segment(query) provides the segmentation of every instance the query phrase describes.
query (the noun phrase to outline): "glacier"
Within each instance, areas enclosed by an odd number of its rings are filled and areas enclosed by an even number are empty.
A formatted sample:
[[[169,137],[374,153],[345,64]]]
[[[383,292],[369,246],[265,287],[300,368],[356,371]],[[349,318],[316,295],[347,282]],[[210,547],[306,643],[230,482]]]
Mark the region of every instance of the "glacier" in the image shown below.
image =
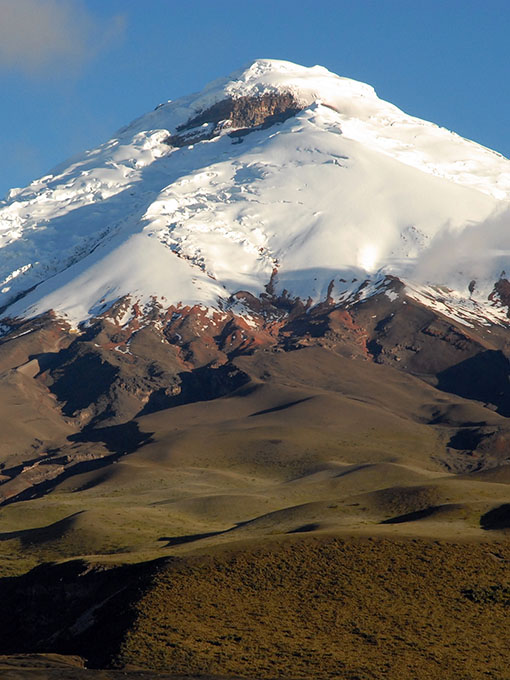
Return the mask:
[[[378,97],[371,86],[336,75],[319,66],[308,68],[283,61],[262,59],[207,86],[202,92],[163,104],[119,131],[110,141],[67,162],[25,188],[11,190],[0,204],[0,308],[2,317],[27,318],[52,310],[75,327],[127,296],[142,307],[156,301],[164,307],[197,305],[214,310],[226,309],[236,292],[246,291],[257,297],[268,290],[315,304],[328,299],[346,303],[352,296],[369,295],[388,275],[403,280],[411,297],[467,324],[477,320],[507,324],[507,308],[494,292],[494,284],[510,270],[508,226],[510,187],[510,161],[499,154],[426,121],[408,115]],[[225,100],[258,99],[268,94],[291,95],[299,109],[286,119],[237,132],[228,121],[216,127],[207,121],[193,127],[193,120]],[[174,147],[172,138],[191,123],[190,142]]]

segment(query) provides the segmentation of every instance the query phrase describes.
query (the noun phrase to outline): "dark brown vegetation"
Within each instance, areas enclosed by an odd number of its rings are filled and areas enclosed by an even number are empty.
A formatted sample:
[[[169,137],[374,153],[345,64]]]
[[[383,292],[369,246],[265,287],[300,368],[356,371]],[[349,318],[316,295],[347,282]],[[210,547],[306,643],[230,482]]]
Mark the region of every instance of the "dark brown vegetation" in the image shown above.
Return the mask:
[[[320,535],[266,541],[264,545],[249,543],[209,554],[109,570],[87,570],[80,564],[46,568],[45,574],[34,572],[6,587],[0,582],[2,600],[12,613],[1,632],[1,652],[10,652],[19,639],[31,650],[82,655],[93,665],[109,665],[207,677],[211,673],[236,678],[311,678],[448,680],[508,677],[507,621],[510,602],[510,548],[507,542],[461,543],[415,539],[398,540],[387,537],[331,537]],[[60,607],[62,598],[69,606]]]

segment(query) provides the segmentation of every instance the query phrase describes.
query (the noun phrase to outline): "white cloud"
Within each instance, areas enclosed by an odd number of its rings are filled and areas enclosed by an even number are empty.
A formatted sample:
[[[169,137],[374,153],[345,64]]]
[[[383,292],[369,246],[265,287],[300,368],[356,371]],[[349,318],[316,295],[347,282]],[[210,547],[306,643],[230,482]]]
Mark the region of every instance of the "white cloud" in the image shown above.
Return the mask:
[[[483,222],[465,226],[463,229],[440,232],[418,259],[413,276],[416,280],[424,282],[430,281],[455,284],[452,278],[465,276],[469,279],[489,279],[493,283],[503,270],[510,276],[510,209],[505,203]]]
[[[50,69],[63,71],[79,67],[104,49],[123,33],[124,19],[122,15],[114,16],[105,21],[93,16],[81,0],[0,0],[0,69],[14,69],[21,72],[36,75]]]

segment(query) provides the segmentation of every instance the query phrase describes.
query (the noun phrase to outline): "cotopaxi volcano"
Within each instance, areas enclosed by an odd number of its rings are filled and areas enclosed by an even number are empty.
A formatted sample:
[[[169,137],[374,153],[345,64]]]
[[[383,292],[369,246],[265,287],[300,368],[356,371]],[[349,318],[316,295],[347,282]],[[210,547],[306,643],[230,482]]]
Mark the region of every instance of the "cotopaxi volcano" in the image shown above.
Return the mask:
[[[505,238],[510,182],[510,162],[498,154],[436,126],[407,115],[378,98],[370,86],[332,74],[322,67],[305,68],[286,62],[263,60],[206,87],[204,92],[164,104],[122,130],[106,144],[64,164],[25,189],[13,189],[0,207],[1,247],[0,304],[8,317],[32,316],[52,309],[75,325],[103,311],[125,295],[133,306],[159,302],[163,307],[200,305],[220,311],[232,305],[231,296],[243,290],[258,297],[267,287],[313,306],[329,297],[341,303],[354,298],[363,286],[367,295],[389,275],[404,279],[418,299],[438,306],[444,314],[451,304],[461,316],[481,314],[497,319],[506,315],[497,310],[495,285],[503,278],[508,248]]]
[[[510,527],[510,286],[509,235],[510,160],[381,100],[369,85],[336,76],[320,66],[308,68],[277,60],[258,60],[200,92],[162,105],[124,128],[105,144],[65,163],[24,189],[12,189],[0,206],[0,576],[0,594],[12,616],[0,623],[0,653],[78,654],[89,666],[133,668],[203,677],[442,678],[502,676],[509,662],[498,645],[509,599],[506,534]]]

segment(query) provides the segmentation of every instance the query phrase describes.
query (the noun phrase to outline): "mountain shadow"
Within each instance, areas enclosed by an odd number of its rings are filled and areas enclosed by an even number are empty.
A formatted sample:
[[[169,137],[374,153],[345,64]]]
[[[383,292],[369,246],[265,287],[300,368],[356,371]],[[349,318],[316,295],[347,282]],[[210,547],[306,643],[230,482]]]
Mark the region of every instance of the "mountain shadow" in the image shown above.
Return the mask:
[[[132,421],[123,424],[99,428],[95,428],[90,426],[84,428],[79,432],[68,437],[68,441],[79,443],[100,442],[104,444],[107,449],[120,456],[134,452],[141,446],[151,441],[152,433],[141,432],[137,423]]]
[[[487,530],[497,530],[510,529],[510,504],[503,504],[485,513],[480,519],[481,528]]]
[[[510,417],[510,363],[501,351],[487,350],[446,369],[437,374],[437,388],[443,391],[455,394],[462,397],[492,404],[496,407],[498,413],[506,417]]]
[[[9,615],[0,619],[0,654],[14,654],[50,652],[86,656],[89,667],[103,667],[111,661],[126,631],[136,616],[131,604],[138,599],[152,578],[162,560],[152,562],[109,569],[93,567],[81,560],[74,560],[60,565],[45,564],[35,568],[23,576],[0,579],[0,594],[5,610]]]
[[[164,387],[153,392],[144,408],[138,415],[141,416],[165,409],[201,401],[208,401],[228,395],[249,382],[250,378],[247,374],[230,364],[214,368],[207,366],[198,368],[190,372],[183,372],[179,374],[180,384],[180,392],[176,394],[171,393]]]

